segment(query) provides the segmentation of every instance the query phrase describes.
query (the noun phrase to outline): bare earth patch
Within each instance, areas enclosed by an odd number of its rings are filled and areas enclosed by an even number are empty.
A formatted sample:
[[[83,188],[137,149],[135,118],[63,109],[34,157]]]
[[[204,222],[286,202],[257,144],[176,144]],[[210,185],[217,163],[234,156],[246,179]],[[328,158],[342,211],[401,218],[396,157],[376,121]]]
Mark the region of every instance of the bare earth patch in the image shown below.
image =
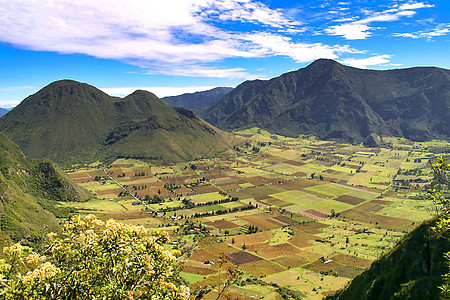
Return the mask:
[[[365,201],[364,199],[359,198],[347,195],[342,195],[335,199],[335,200],[349,204],[353,205],[357,205]]]
[[[250,253],[246,252],[238,252],[236,253],[232,253],[228,255],[228,260],[233,263],[237,265],[239,265],[254,262],[262,260],[262,258],[256,256]]]
[[[304,216],[312,218],[318,220],[323,220],[328,218],[330,217],[326,214],[310,209],[299,213],[302,214]]]

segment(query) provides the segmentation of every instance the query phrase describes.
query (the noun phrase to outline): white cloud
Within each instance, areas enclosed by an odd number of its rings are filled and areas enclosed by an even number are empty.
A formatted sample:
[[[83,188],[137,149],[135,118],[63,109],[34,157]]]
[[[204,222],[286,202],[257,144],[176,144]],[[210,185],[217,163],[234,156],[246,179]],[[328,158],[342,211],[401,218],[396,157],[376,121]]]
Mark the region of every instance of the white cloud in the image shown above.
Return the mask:
[[[145,73],[150,74],[159,74],[180,76],[195,77],[222,78],[236,79],[237,78],[243,78],[249,80],[265,77],[263,75],[259,75],[251,74],[247,72],[242,68],[234,68],[224,69],[210,68],[202,66],[181,66],[173,65],[171,66],[166,64],[162,66],[156,66],[150,70]]]
[[[419,35],[410,33],[397,33],[393,34],[393,36],[398,37],[405,37],[412,38],[416,39],[420,37]]]
[[[346,22],[351,20],[351,22],[332,26],[324,30],[326,33],[334,35],[342,36],[347,39],[351,40],[360,39],[365,39],[371,36],[374,28],[368,25],[374,22],[391,22],[396,21],[404,17],[410,17],[416,14],[416,9],[434,7],[434,5],[429,5],[422,2],[410,2],[410,3],[397,6],[393,6],[393,8],[380,12],[376,12],[367,10],[361,10],[367,16],[356,21],[355,15],[350,18],[342,18],[335,21],[338,22]]]
[[[282,10],[272,9],[259,2],[248,0],[167,0],[161,1],[135,0],[124,1],[120,0],[60,0],[56,1],[48,0],[33,1],[25,0],[0,0],[0,40],[27,49],[71,54],[76,53],[85,54],[100,58],[120,60],[147,69],[149,73],[176,74],[184,76],[196,76],[246,78],[253,76],[241,68],[220,69],[204,67],[207,63],[219,62],[229,58],[249,58],[281,55],[291,57],[297,61],[309,61],[318,57],[337,58],[341,52],[352,52],[347,46],[331,46],[319,43],[297,43],[282,37],[279,33],[299,34],[303,29],[301,23],[283,14]],[[260,31],[245,33],[225,29],[214,24],[225,22],[257,24]]]
[[[440,24],[438,27],[433,29],[433,30],[425,32],[424,31],[420,31],[415,33],[397,33],[393,34],[393,36],[400,37],[404,37],[416,39],[423,38],[432,39],[433,37],[437,37],[446,35],[450,33],[450,24]]]
[[[11,109],[18,105],[21,101],[22,100],[14,100],[10,101],[6,100],[0,100],[0,108],[9,109]]]
[[[400,5],[399,8],[401,10],[410,10],[424,8],[431,8],[435,6],[435,5],[426,4],[422,2],[411,2],[409,3]]]
[[[329,46],[318,43],[311,44],[301,43],[293,43],[289,37],[264,33],[260,33],[258,34],[251,34],[242,38],[252,42],[252,44],[258,45],[270,54],[284,55],[292,58],[298,62],[308,62],[320,58],[327,58],[334,59],[338,57],[338,53],[348,52],[346,53],[357,52],[356,50],[352,49],[348,46]]]
[[[389,63],[391,56],[392,55],[388,55],[384,54],[385,55],[379,55],[367,58],[361,59],[353,59],[353,58],[341,60],[339,61],[343,64],[358,68],[369,68],[367,67],[372,66]]]
[[[364,24],[352,23],[348,23],[350,24],[335,25],[330,28],[325,30],[325,32],[330,34],[343,36],[345,38],[350,40],[361,39],[365,39],[371,35],[370,29],[372,28]]]
[[[214,88],[217,86],[188,86],[184,87],[125,87],[103,88],[99,89],[108,94],[113,96],[124,97],[131,94],[137,90],[145,90],[153,93],[160,98],[168,96],[173,96],[180,95],[186,93],[192,93],[196,92],[209,90]]]
[[[257,23],[274,27],[293,26],[301,25],[302,23],[287,17],[280,11],[271,9],[261,3],[248,0],[217,0],[215,1],[211,1],[205,10],[204,16],[217,16],[222,20],[226,20]]]
[[[429,32],[425,32],[420,35],[429,38],[439,36],[448,35],[446,34],[450,33],[450,29],[448,28],[445,28],[441,29],[436,29],[432,31]]]

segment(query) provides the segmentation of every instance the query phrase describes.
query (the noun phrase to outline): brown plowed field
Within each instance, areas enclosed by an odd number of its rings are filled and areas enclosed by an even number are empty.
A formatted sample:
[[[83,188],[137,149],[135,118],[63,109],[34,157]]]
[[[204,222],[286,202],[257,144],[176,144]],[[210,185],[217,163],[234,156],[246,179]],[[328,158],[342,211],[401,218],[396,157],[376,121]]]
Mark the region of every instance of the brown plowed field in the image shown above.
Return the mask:
[[[232,253],[228,255],[228,260],[233,263],[237,265],[239,265],[254,262],[262,260],[262,258],[256,256],[250,253],[246,252],[238,252],[236,253]]]
[[[353,205],[357,205],[365,201],[364,199],[359,198],[347,195],[342,195],[335,199],[335,200],[349,204]]]

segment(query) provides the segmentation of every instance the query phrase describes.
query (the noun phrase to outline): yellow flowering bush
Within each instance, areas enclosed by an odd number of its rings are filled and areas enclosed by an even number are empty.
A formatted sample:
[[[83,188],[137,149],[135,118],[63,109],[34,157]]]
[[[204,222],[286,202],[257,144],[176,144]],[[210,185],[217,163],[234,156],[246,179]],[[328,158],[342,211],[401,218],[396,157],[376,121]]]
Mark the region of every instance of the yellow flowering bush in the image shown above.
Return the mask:
[[[144,227],[124,224],[111,220],[104,222],[91,215],[82,218],[75,216],[65,223],[63,235],[59,237],[53,233],[48,234],[49,245],[42,254],[32,253],[26,256],[21,245],[17,244],[3,248],[7,259],[0,260],[0,298],[5,299],[174,299],[188,300],[190,295],[189,288],[175,284],[175,275],[181,266],[175,257],[182,254],[178,251],[171,252],[164,249],[164,245],[169,242],[169,235],[165,232],[149,235]]]

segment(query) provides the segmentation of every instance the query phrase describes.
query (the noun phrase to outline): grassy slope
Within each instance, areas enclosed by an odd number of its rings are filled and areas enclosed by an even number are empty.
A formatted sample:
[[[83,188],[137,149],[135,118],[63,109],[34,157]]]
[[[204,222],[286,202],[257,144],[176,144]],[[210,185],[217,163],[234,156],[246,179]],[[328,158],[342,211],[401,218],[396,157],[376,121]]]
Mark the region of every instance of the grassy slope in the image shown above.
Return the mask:
[[[108,150],[121,157],[150,158],[153,162],[164,163],[170,163],[190,160],[202,157],[207,157],[232,145],[236,139],[233,135],[221,131],[212,127],[198,118],[194,115],[186,116],[182,114],[176,114],[168,112],[164,112],[140,122],[134,122],[134,126],[132,130],[123,127],[118,130],[116,134],[126,135],[124,138],[110,145]]]
[[[53,163],[47,160],[35,159],[27,159],[16,145],[9,140],[6,136],[0,133],[0,235],[4,241],[22,241],[22,243],[34,246],[38,244],[42,237],[46,232],[59,230],[59,224],[56,216],[63,217],[67,216],[68,211],[59,210],[54,207],[56,200],[77,201],[84,201],[92,197],[89,192],[77,186]]]
[[[69,161],[73,163],[82,162],[86,159],[93,160],[97,149],[92,146],[102,144],[104,137],[104,133],[113,128],[115,123],[115,114],[113,98],[91,86],[67,80],[62,80],[49,85],[23,101],[9,113],[0,119],[0,130],[18,145],[29,157],[42,158],[47,158],[58,163]]]
[[[439,299],[439,291],[438,287],[442,282],[442,274],[448,271],[444,258],[443,253],[449,251],[450,245],[449,241],[438,237],[432,233],[430,229],[433,225],[434,221],[427,221],[414,230],[402,239],[394,248],[372,264],[371,268],[353,279],[349,286],[326,299],[381,299]]]
[[[20,146],[23,151],[30,157],[51,159],[64,167],[69,167],[73,164],[126,157],[135,157],[152,159],[155,163],[171,163],[212,154],[229,148],[234,140],[231,135],[222,132],[206,123],[189,110],[182,108],[173,108],[148,91],[138,91],[124,98],[111,97],[90,85],[68,80],[62,80],[51,84],[26,99],[9,113],[0,119],[0,130]]]

